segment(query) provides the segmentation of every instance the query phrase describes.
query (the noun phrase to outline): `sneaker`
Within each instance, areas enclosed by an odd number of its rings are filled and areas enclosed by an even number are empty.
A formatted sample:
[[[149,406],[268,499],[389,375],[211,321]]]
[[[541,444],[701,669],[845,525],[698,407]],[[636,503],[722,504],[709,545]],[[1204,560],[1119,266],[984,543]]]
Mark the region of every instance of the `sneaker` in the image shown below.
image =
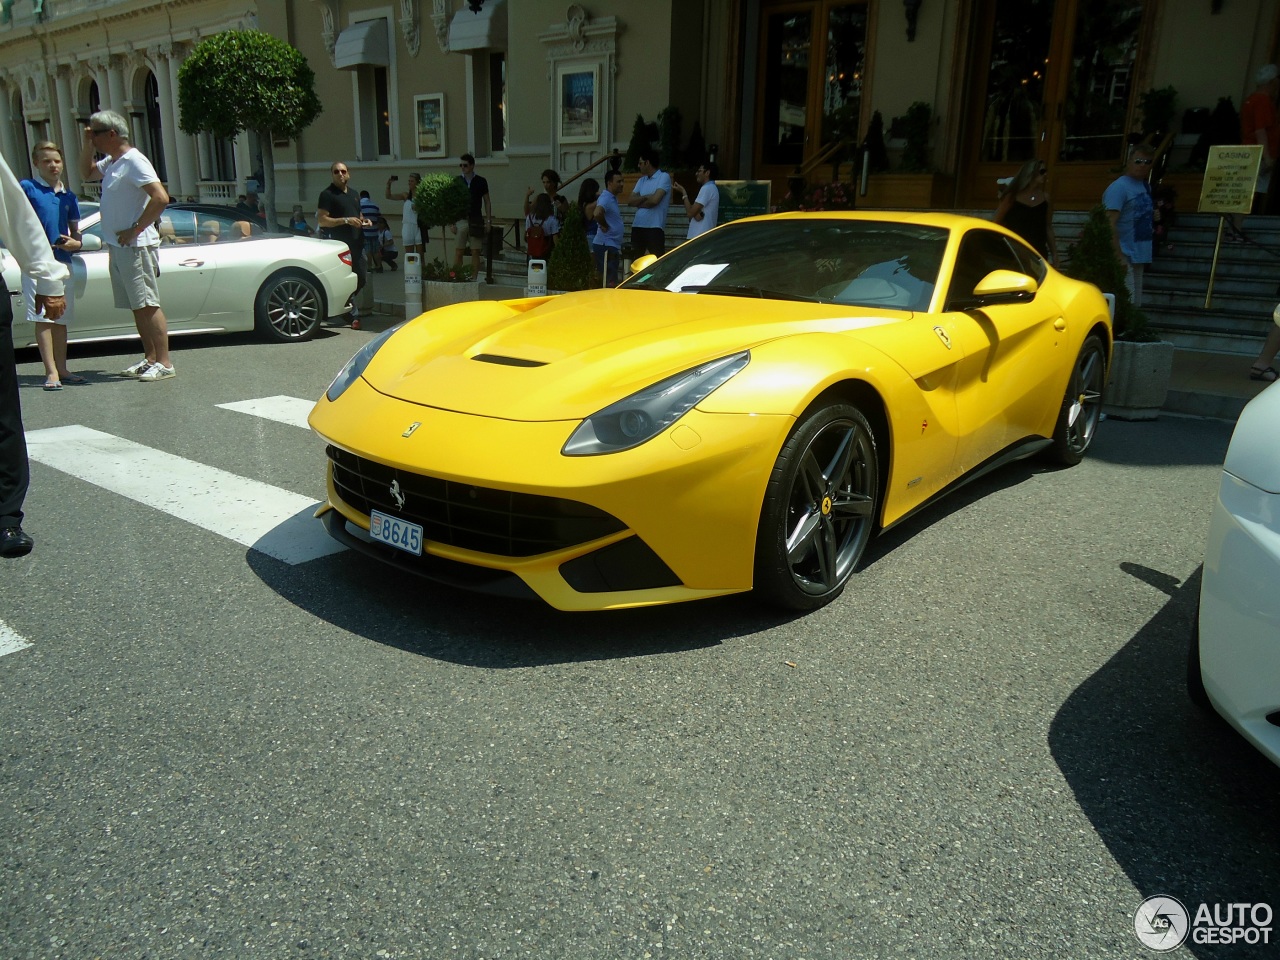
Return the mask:
[[[118,376],[137,379],[153,364],[145,357],[121,371]]]
[[[171,366],[167,367],[157,362],[149,366],[138,378],[141,382],[155,382],[160,380],[172,378],[176,376],[176,370]]]

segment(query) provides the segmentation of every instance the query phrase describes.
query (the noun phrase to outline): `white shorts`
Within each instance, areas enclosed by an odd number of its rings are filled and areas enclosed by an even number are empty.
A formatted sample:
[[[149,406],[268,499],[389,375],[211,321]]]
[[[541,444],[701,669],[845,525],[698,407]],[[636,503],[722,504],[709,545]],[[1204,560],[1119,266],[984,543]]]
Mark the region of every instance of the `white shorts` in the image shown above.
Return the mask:
[[[402,243],[404,247],[416,246],[423,243],[422,233],[416,220],[404,220],[402,227]]]
[[[71,266],[73,277],[65,282],[65,292],[66,308],[62,316],[56,321],[47,320],[42,313],[37,312],[35,307],[36,283],[34,279],[24,275],[22,281],[23,313],[29,322],[57,323],[67,325],[71,323],[74,311],[75,267],[74,262]],[[81,263],[81,274],[84,268]]]

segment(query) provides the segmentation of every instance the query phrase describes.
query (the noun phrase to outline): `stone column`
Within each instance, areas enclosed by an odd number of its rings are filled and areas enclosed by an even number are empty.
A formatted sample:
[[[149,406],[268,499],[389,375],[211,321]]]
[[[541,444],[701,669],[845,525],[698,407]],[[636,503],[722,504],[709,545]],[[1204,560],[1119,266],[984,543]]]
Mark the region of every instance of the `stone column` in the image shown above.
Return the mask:
[[[181,161],[177,148],[178,122],[176,92],[171,82],[171,78],[167,63],[167,54],[159,49],[154,49],[152,58],[159,94],[161,117],[161,132],[167,178],[167,187],[170,195],[185,196],[181,193],[183,179]]]
[[[105,66],[105,70],[107,86],[106,91],[107,96],[105,108],[121,113],[128,119],[128,107],[125,101],[125,93],[123,71],[119,57],[110,57]]]
[[[78,193],[81,186],[81,180],[79,172],[79,156],[82,139],[74,110],[68,67],[57,67],[55,75],[55,86],[57,106],[59,135],[64,156],[64,168],[63,177],[67,187],[72,193]]]
[[[251,175],[253,168],[253,162],[249,144],[249,131],[240,131],[233,142],[233,151],[235,170],[235,185],[233,189],[233,194],[238,194],[243,191],[245,182]]]
[[[26,165],[19,156],[19,150],[13,128],[12,101],[9,85],[6,78],[0,78],[0,147],[7,163],[18,177],[26,175],[20,171],[26,171]]]
[[[179,186],[182,197],[197,196],[200,175],[195,152],[196,140],[195,136],[183,133],[177,126],[178,113],[176,107],[178,88],[179,50],[175,48],[170,50],[167,58],[167,71],[169,78],[169,87],[173,95],[175,104],[174,115],[175,119],[174,130],[180,175]]]

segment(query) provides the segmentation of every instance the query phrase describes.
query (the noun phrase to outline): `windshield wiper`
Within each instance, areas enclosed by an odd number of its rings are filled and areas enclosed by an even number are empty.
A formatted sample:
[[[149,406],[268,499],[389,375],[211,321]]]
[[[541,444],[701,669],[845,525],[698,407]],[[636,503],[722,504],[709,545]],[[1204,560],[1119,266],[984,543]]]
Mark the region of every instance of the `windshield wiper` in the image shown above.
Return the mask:
[[[792,301],[813,302],[813,298],[783,292],[767,290],[759,287],[745,285],[723,284],[707,284],[681,286],[681,293],[692,293],[772,299]]]

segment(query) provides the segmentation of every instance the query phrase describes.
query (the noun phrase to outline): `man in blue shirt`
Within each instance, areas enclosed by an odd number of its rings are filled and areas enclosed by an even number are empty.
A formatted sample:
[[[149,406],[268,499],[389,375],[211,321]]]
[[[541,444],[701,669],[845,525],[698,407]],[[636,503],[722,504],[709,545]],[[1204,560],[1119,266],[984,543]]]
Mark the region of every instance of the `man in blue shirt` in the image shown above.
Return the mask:
[[[605,287],[615,287],[619,281],[619,266],[623,233],[623,220],[617,198],[623,188],[623,177],[619,171],[611,170],[605,174],[604,188],[597,200],[593,216],[598,226],[592,245],[592,249],[597,271],[603,278]]]
[[[1104,192],[1103,200],[1111,226],[1114,248],[1117,256],[1126,268],[1126,285],[1135,306],[1141,306],[1143,273],[1144,266],[1152,262],[1152,241],[1154,230],[1153,203],[1147,179],[1150,173],[1154,154],[1149,147],[1140,144],[1131,147],[1123,175],[1113,182]]]
[[[54,142],[42,141],[32,150],[32,160],[37,172],[33,178],[21,180],[20,184],[44,230],[55,258],[64,265],[71,266],[73,253],[82,249],[78,224],[80,216],[77,198],[62,185],[61,176],[64,166],[64,158],[60,148]],[[45,367],[46,379],[44,385],[46,391],[60,390],[64,383],[83,384],[88,382],[84,378],[69,372],[67,368],[67,326],[74,316],[71,284],[67,283],[65,312],[56,321],[50,320],[37,307],[36,286],[34,278],[23,276],[23,307],[25,319],[33,323],[39,352]]]
[[[641,152],[639,160],[639,170],[642,175],[625,203],[636,208],[632,225],[632,244],[641,251],[661,256],[665,248],[665,226],[672,188],[671,177],[657,167],[660,159],[657,149],[649,148]]]

